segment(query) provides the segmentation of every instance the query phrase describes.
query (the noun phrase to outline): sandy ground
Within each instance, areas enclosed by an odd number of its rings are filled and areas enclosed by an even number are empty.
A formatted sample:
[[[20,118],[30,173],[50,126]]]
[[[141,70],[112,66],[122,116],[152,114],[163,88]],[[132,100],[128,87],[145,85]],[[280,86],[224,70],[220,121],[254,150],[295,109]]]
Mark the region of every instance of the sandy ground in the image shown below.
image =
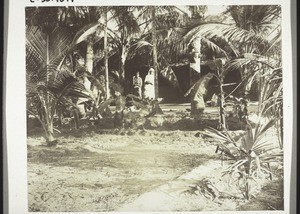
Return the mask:
[[[29,195],[30,209],[34,210],[36,206],[42,211],[110,211],[118,209],[121,205],[133,200],[138,196],[168,182],[198,166],[204,164],[209,159],[214,158],[208,156],[209,153],[213,154],[215,148],[206,146],[195,137],[189,137],[195,133],[183,133],[178,131],[159,133],[153,131],[149,131],[143,136],[139,133],[129,136],[103,135],[99,134],[92,137],[78,138],[68,138],[67,142],[60,143],[56,148],[50,148],[38,144],[43,141],[40,139],[28,139],[28,161]]]
[[[71,128],[59,137],[59,142],[57,146],[51,147],[46,146],[44,140],[40,134],[28,134],[28,183],[29,211],[53,212],[74,211],[72,212],[91,211],[97,212],[104,211],[190,211],[213,210],[252,210],[283,209],[282,180],[264,181],[262,186],[256,188],[258,192],[257,197],[247,201],[243,198],[238,188],[231,183],[229,178],[222,177],[222,172],[231,161],[221,161],[220,155],[215,153],[216,145],[212,142],[208,142],[194,135],[199,131],[191,129],[195,124],[190,125],[184,115],[179,116],[185,121],[180,123],[168,114],[169,122],[166,126],[151,130],[125,130],[105,129],[97,127],[75,131]],[[188,190],[203,179],[208,179],[218,191],[225,194],[217,200]],[[170,123],[177,124],[171,127]]]

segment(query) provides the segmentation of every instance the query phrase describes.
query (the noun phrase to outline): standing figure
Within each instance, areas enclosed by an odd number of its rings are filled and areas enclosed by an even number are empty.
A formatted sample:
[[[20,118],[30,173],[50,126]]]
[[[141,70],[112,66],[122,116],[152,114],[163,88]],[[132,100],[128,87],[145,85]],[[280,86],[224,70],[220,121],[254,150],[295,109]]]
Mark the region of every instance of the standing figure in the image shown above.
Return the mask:
[[[155,82],[154,77],[154,69],[152,68],[150,68],[147,75],[146,75],[144,83],[144,97],[145,99],[154,100],[155,98],[155,93],[154,80]]]
[[[141,77],[140,76],[139,72],[137,72],[136,76],[133,77],[133,89],[134,95],[139,96],[137,97],[142,98],[142,86],[143,82]]]

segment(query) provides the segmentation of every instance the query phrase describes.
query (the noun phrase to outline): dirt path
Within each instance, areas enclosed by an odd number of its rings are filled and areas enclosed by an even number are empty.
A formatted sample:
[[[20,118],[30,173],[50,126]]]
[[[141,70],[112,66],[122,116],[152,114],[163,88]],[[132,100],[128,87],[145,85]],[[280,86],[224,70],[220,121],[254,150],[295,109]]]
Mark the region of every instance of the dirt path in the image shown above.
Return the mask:
[[[123,204],[131,202],[140,195],[175,179],[194,168],[205,163],[208,159],[214,159],[214,146],[208,146],[194,136],[195,132],[187,132],[177,131],[169,132],[148,131],[128,136],[96,134],[90,137],[80,138],[71,137],[62,139],[61,143],[54,148],[42,145],[42,139],[34,138],[28,138],[28,160],[29,206],[31,211],[111,211],[119,209]]]

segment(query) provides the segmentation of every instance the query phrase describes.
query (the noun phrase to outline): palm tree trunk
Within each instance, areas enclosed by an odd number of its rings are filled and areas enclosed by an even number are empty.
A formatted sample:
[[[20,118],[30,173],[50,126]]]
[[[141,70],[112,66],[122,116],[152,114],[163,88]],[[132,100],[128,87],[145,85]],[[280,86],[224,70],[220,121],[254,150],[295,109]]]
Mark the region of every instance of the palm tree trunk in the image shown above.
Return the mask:
[[[124,46],[123,44],[121,53],[121,57],[120,61],[121,59],[120,66],[120,78],[122,81],[125,77],[125,63],[127,56],[127,51],[125,45]]]
[[[222,130],[226,130],[227,127],[225,113],[225,106],[224,108],[225,103],[225,99],[223,87],[224,81],[224,79],[222,75],[223,71],[223,67],[219,68],[217,68],[217,72],[219,80],[220,92],[219,106],[220,108],[220,127],[218,127]]]
[[[54,141],[53,130],[53,116],[51,110],[51,106],[48,95],[44,96],[44,93],[39,93],[39,98],[42,105],[42,108],[40,109],[39,110],[40,113],[39,118],[45,132],[45,137],[47,142],[51,142]]]
[[[105,23],[104,34],[104,52],[105,68],[105,83],[106,95],[106,99],[109,99],[110,95],[109,90],[109,81],[108,64],[108,54],[107,37],[107,11],[108,13],[107,8],[106,6],[105,11],[104,18]]]
[[[48,122],[47,120],[47,125],[46,129],[47,127],[46,134],[46,141],[49,142],[53,142],[55,139],[53,135],[53,120],[49,120]]]
[[[84,78],[84,85],[87,90],[90,90],[91,88],[91,83],[86,76],[92,74],[93,68],[93,62],[94,54],[93,47],[93,43],[92,39],[89,39],[87,44],[86,57],[86,61],[85,66],[87,73]]]
[[[51,113],[51,103],[49,94],[47,93],[45,97],[45,99],[44,101],[41,94],[40,98],[43,104],[44,110],[44,116],[45,122],[44,120],[45,126],[45,137],[47,142],[51,142],[55,140],[53,134],[53,117]],[[47,70],[50,62],[49,49],[49,35],[47,35],[46,44],[46,62]],[[49,83],[49,74],[47,71],[47,77],[46,79],[48,85]]]
[[[94,51],[93,50],[93,41],[91,38],[87,40],[87,46],[85,64],[85,70],[83,83],[86,90],[89,91],[94,97],[98,94],[95,92],[91,92],[91,82],[87,77],[87,76],[92,74],[93,70]],[[76,103],[79,109],[80,115],[85,117],[86,115],[86,111],[84,105],[82,104],[79,105],[79,103],[82,103],[86,101],[86,99],[82,98],[78,98],[77,102]],[[76,128],[79,128],[79,126],[75,125]],[[77,120],[76,116],[75,119],[76,120]]]
[[[152,11],[152,34],[153,52],[153,59],[154,75],[154,79],[155,95],[155,99],[159,98],[158,97],[158,78],[157,61],[157,45],[156,28],[156,23],[155,25],[156,19],[156,11],[155,6],[153,6]]]

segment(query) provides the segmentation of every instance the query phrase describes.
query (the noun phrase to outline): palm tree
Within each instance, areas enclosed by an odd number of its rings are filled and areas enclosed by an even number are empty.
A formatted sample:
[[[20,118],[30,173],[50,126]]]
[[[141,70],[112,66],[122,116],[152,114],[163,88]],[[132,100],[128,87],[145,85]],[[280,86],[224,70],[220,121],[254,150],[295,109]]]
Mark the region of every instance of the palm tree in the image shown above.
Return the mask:
[[[107,17],[108,9],[109,8],[105,7],[104,16],[104,47],[104,52],[105,68],[105,83],[106,95],[106,99],[109,99],[110,95],[109,88],[109,82],[108,65],[108,53],[107,36],[107,28],[108,22]]]
[[[52,143],[55,139],[53,133],[54,129],[53,124],[54,116],[57,112],[56,111],[59,104],[67,104],[77,108],[73,103],[69,101],[68,97],[80,97],[89,98],[89,96],[86,92],[83,85],[80,83],[70,71],[62,69],[62,65],[66,56],[68,55],[74,46],[70,37],[70,31],[67,29],[57,27],[48,35],[44,33],[35,26],[26,26],[26,71],[27,79],[27,111],[39,120],[45,132],[45,135],[47,142]]]
[[[129,51],[130,48],[133,42],[139,35],[140,29],[138,24],[137,19],[134,14],[135,8],[136,7],[128,6],[121,6],[117,7],[112,7],[111,6],[110,11],[112,14],[112,21],[116,23],[116,29],[109,28],[109,35],[111,39],[111,41],[114,45],[119,56],[120,78],[123,79],[125,78],[125,63],[127,59]]]
[[[95,57],[92,51],[92,48],[88,48],[87,55],[94,56],[94,66],[98,65],[98,63],[104,61],[105,72],[108,74],[108,68],[107,59],[111,56],[115,54],[119,55],[119,70],[118,74],[121,82],[124,82],[125,74],[125,63],[130,48],[133,40],[139,31],[139,27],[136,19],[133,13],[134,7],[124,6],[119,6],[117,7],[111,6],[109,7],[102,7],[97,9],[99,12],[98,17],[99,15],[98,23],[95,25],[88,25],[83,29],[86,33],[80,41],[89,41],[88,44],[91,43],[88,47],[92,47],[92,43],[94,43],[99,40],[103,38],[105,45],[103,45],[103,53],[105,53]],[[101,32],[97,34],[97,29],[94,27],[99,27]],[[92,64],[87,60],[86,64]],[[93,57],[87,57],[87,59],[91,59]],[[89,38],[95,38],[90,40]],[[108,77],[106,74],[106,80]],[[105,87],[108,88],[108,85]]]
[[[151,42],[152,50],[152,62],[154,70],[154,79],[155,95],[155,99],[159,98],[158,97],[158,63],[157,42],[157,35],[158,15],[164,16],[161,14],[166,14],[174,11],[176,7],[174,6],[145,6],[147,7],[139,8],[140,13],[139,18],[140,16],[143,21],[141,25],[145,25],[145,29],[148,29],[150,24],[148,23],[152,23],[151,24],[150,32],[152,40]],[[148,42],[146,45],[150,45]]]
[[[266,117],[277,118],[277,128],[280,137],[279,141],[282,147],[283,136],[282,103],[282,84],[281,41],[281,30],[280,26],[281,10],[280,6],[274,5],[267,5],[263,6],[249,6],[229,7],[228,11],[232,16],[236,24],[252,32],[265,38],[267,42],[263,44],[252,41],[243,51],[243,53],[240,58],[232,60],[228,65],[229,69],[240,69],[243,74],[244,78],[248,80],[245,88],[246,92],[250,89],[253,82],[258,82],[259,96],[259,102],[258,115]]]
[[[260,6],[254,9],[252,6],[238,6],[241,8],[245,7],[247,12],[249,8],[256,12],[251,17],[252,21],[247,20],[246,22],[255,23],[250,25],[246,24],[244,25],[213,23],[207,23],[203,22],[194,23],[187,31],[181,30],[182,34],[177,37],[169,47],[177,54],[187,53],[189,45],[200,38],[202,43],[213,51],[216,58],[224,58],[227,62],[223,69],[222,76],[224,77],[232,70],[240,69],[243,77],[243,82],[252,81],[256,72],[267,73],[263,69],[281,68],[280,57],[280,50],[278,50],[278,44],[280,44],[280,29],[277,34],[273,32],[279,27],[273,23],[279,17],[278,14],[280,11],[276,6]],[[269,53],[273,50],[277,50],[275,56]],[[268,23],[268,28],[262,31],[263,26]],[[258,18],[259,13],[268,17],[265,18],[262,16]],[[272,28],[269,28],[271,22],[273,24]],[[265,85],[261,80],[261,86]],[[237,16],[240,13],[236,12]],[[272,38],[269,37],[271,33]],[[241,86],[239,83],[237,87]],[[262,102],[262,95],[260,99]],[[240,27],[247,26],[244,28]]]
[[[271,162],[281,165],[283,164],[283,151],[276,146],[272,140],[265,141],[262,137],[267,133],[269,129],[273,127],[277,120],[271,119],[264,123],[258,123],[252,128],[249,123],[246,130],[241,136],[233,136],[226,130],[222,132],[212,128],[205,129],[205,136],[213,139],[218,142],[218,146],[217,151],[220,151],[234,161],[225,171],[223,175],[239,175],[237,180],[243,195],[248,201],[251,197],[252,193],[252,188],[259,184],[259,179],[268,176],[271,180],[274,175],[269,168]],[[253,180],[255,180],[255,185],[250,185]]]
[[[76,46],[83,41],[87,41],[86,61],[85,65],[88,74],[84,73],[85,83],[90,82],[90,76],[89,71],[93,64],[94,55],[92,46],[98,37],[95,35],[99,30],[99,24],[87,24],[96,20],[103,8],[99,8],[93,7],[89,8],[85,7],[78,7],[62,8],[57,7],[53,8],[27,8],[27,41],[26,45],[27,51],[27,68],[28,80],[32,80],[33,75],[34,81],[29,81],[28,86],[33,85],[33,91],[41,91],[39,87],[34,87],[37,85],[46,85],[43,88],[43,93],[36,93],[40,101],[44,106],[45,111],[39,114],[41,119],[40,121],[45,123],[46,135],[47,140],[52,142],[53,126],[53,119],[58,103],[63,103],[62,100],[66,102],[65,96],[69,96],[70,91],[69,87],[73,88],[73,82],[77,87],[78,93],[75,93],[79,99],[77,103],[85,101],[88,99],[97,100],[90,91],[90,84],[85,84],[85,89],[83,88],[69,71],[61,70],[66,58],[69,54],[73,55],[73,51]],[[55,80],[60,81],[62,85],[56,86],[62,90],[52,90],[48,89],[51,85],[55,85]],[[42,18],[42,13],[47,14],[50,21]],[[76,109],[78,109],[77,105],[69,102]],[[72,84],[67,82],[71,80]],[[38,103],[38,99],[34,100]],[[61,88],[65,85],[66,88]],[[69,66],[63,66],[66,68]],[[46,109],[52,109],[51,111]]]
[[[268,34],[268,31],[272,29],[274,25],[274,21],[275,21],[279,18],[280,18],[281,9],[279,5],[250,5],[244,6],[238,5],[240,6],[234,5],[236,6],[229,6],[225,12],[225,13],[230,14],[235,23],[237,27],[260,34]]]
[[[85,42],[86,44],[85,68],[86,71],[84,79],[84,84],[87,90],[91,90],[92,82],[91,77],[93,73],[95,53],[94,52],[94,45],[99,39],[99,32],[105,27],[97,22],[104,13],[105,15],[105,7],[83,7],[69,7],[70,20],[76,21],[77,30],[81,29],[81,33],[77,43]],[[94,97],[98,96],[97,95],[97,90],[94,86]]]
[[[258,41],[252,40],[245,45],[240,43],[239,48],[241,53],[244,54],[244,58],[248,58],[244,53],[248,54],[246,55],[257,54],[263,56],[269,56],[274,57],[273,51],[279,47],[280,43],[280,39],[281,32],[279,23],[281,10],[280,6],[276,5],[251,5],[247,6],[229,6],[225,13],[230,14],[236,26],[238,27],[254,33],[266,39],[268,41],[264,43]],[[241,73],[244,78],[254,75],[253,70],[257,70],[253,64],[254,63],[249,63],[246,65],[244,64],[242,70],[241,68]],[[278,63],[277,67],[280,67],[280,51],[277,50],[275,54]],[[249,90],[253,81],[249,81],[244,84],[244,90]],[[262,86],[262,82],[259,84]]]
[[[155,99],[159,98],[158,97],[158,77],[157,56],[157,45],[156,28],[156,7],[152,7],[152,26],[152,38],[153,54],[153,59],[154,75],[154,79],[155,95]]]
[[[151,46],[152,48],[153,66],[157,67],[155,70],[157,71],[160,64],[161,74],[166,75],[168,79],[175,81],[176,77],[172,71],[171,65],[183,55],[187,55],[189,46],[190,44],[195,43],[196,39],[200,43],[199,41],[205,42],[209,47],[217,53],[229,58],[228,54],[237,55],[237,51],[231,43],[223,37],[223,34],[232,31],[234,27],[223,24],[219,24],[203,23],[202,17],[206,7],[196,6],[190,6],[188,7],[192,12],[193,19],[190,18],[186,12],[175,6],[164,6],[154,7],[150,6],[141,8],[139,17],[141,17],[146,21],[142,23],[148,30],[144,36],[144,40],[141,46]],[[215,39],[216,37],[224,43],[224,41],[230,44],[227,49],[216,43]],[[156,90],[156,95],[158,95],[157,77],[159,72],[155,72],[156,82],[155,86]],[[241,33],[241,31],[236,30],[236,34]],[[242,32],[246,34],[248,32]],[[232,35],[231,33],[228,37]]]

